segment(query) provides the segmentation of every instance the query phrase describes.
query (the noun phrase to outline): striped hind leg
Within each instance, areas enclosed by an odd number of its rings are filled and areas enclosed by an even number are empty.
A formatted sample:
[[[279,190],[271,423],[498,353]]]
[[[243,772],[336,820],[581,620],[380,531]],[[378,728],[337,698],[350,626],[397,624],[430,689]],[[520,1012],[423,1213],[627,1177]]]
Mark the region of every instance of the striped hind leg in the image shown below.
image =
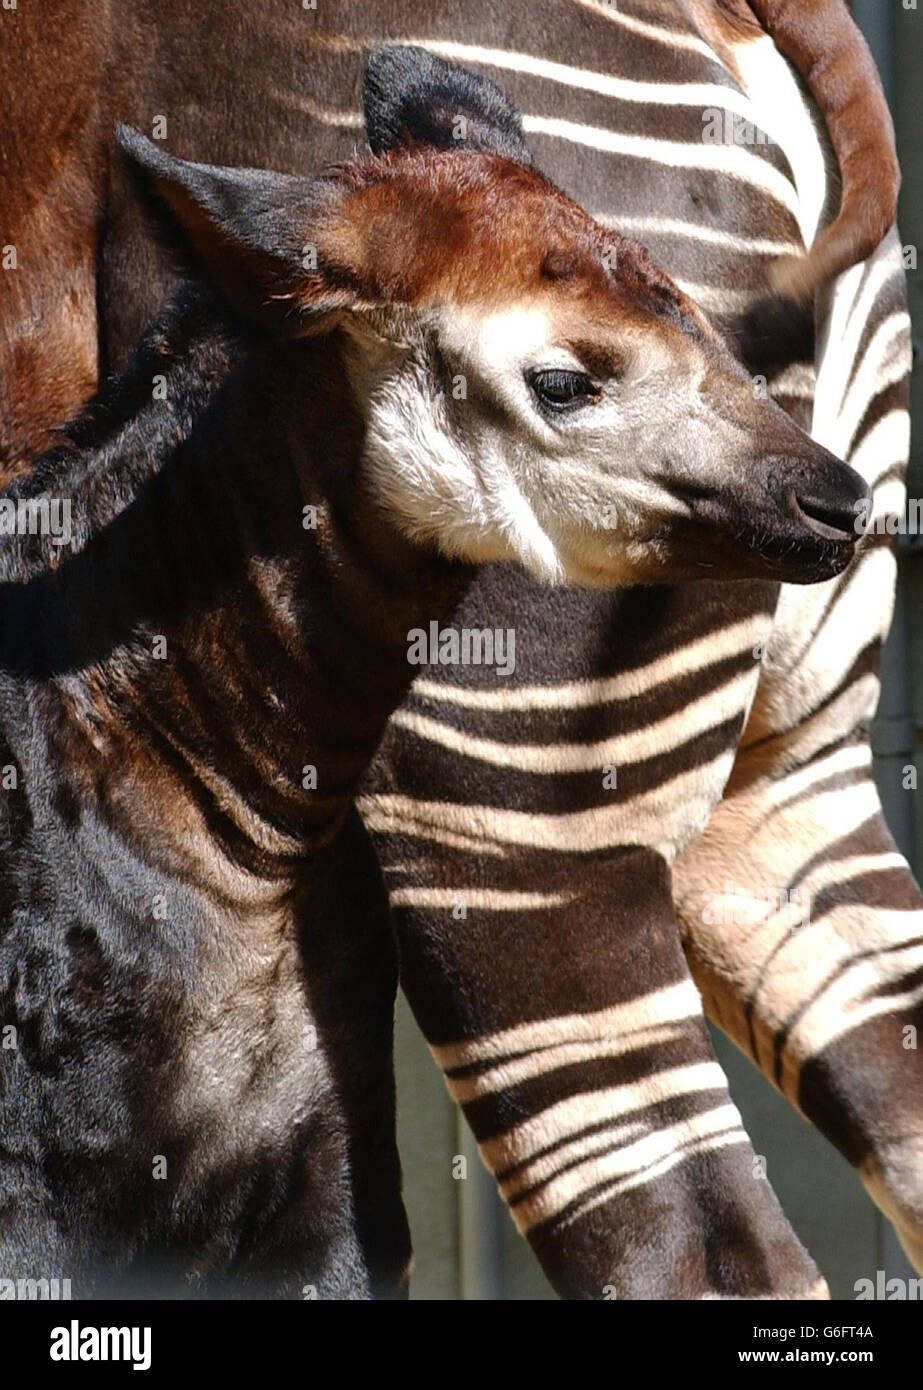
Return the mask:
[[[726,798],[716,810],[705,833],[677,863],[673,882],[686,952],[708,1014],[788,1098],[855,1165],[876,1204],[892,1220],[910,1261],[923,1270],[923,1057],[918,1040],[923,1028],[923,897],[885,825],[872,776],[869,743],[862,737],[823,747],[804,763],[779,769],[785,739],[757,746],[740,755]]]
[[[403,986],[455,1100],[461,1105],[510,1210],[560,1296],[579,1299],[825,1298],[826,1286],[786,1219],[751,1147],[710,1044],[699,1001],[679,946],[664,862],[646,849],[590,855],[520,853],[509,863],[420,839],[404,842],[379,826],[376,845],[390,873],[401,946]]]
[[[675,898],[688,959],[710,1016],[856,1166],[878,1206],[893,1220],[910,1259],[923,1265],[923,1070],[916,1032],[923,1021],[923,898],[885,825],[872,775],[867,730],[878,699],[878,653],[891,618],[895,565],[885,533],[872,533],[856,563],[837,582],[806,589],[783,587],[756,695],[728,787],[701,837],[690,845],[674,866]],[[893,232],[869,261],[840,278],[828,301],[819,346],[812,433],[862,472],[874,490],[874,517],[900,516],[904,506],[903,476],[908,450],[906,384],[911,358],[899,244]]]

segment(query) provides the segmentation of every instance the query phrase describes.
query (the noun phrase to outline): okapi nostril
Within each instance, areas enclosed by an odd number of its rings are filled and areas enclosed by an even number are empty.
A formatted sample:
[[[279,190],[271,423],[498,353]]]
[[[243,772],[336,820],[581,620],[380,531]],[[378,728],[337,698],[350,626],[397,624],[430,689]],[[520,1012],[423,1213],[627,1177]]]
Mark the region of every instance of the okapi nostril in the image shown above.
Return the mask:
[[[815,461],[795,462],[789,459],[767,477],[767,485],[771,494],[800,525],[822,539],[839,543],[856,541],[862,533],[871,499],[869,490],[862,476],[830,455],[829,465],[818,466]]]
[[[811,522],[830,531],[848,535],[856,535],[857,512],[854,507],[844,507],[842,503],[833,503],[812,498],[803,497],[796,492],[794,496],[795,503],[801,513]]]

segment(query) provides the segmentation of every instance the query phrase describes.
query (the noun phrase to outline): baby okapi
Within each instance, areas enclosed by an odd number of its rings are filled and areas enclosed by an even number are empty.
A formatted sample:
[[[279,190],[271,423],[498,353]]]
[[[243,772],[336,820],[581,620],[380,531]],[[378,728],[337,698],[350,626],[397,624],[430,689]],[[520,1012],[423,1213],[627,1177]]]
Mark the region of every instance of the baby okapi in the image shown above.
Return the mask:
[[[352,794],[415,670],[407,660],[409,630],[449,616],[480,561],[516,560],[544,579],[615,585],[703,575],[828,579],[850,561],[864,484],[755,392],[706,321],[631,241],[613,237],[528,166],[517,119],[495,90],[407,51],[375,55],[367,79],[367,105],[386,82],[400,84],[390,145],[316,180],[183,163],[126,129],[121,148],[167,207],[199,270],[127,366],[3,501],[20,523],[59,498],[72,501],[70,546],[21,525],[0,558],[0,1276],[70,1279],[77,1298],[108,1291],[253,1296],[389,1297],[404,1291],[409,1252],[394,1136],[391,1028],[397,969],[384,892]]]

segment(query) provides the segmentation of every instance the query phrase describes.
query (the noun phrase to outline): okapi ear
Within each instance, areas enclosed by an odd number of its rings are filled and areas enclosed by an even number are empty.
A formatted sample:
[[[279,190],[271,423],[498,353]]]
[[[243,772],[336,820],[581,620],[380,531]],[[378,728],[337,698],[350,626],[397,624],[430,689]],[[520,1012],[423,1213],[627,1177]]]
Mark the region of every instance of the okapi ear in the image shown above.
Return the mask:
[[[116,131],[117,145],[143,187],[165,203],[186,247],[192,250],[195,267],[202,270],[249,316],[278,325],[288,316],[293,333],[314,332],[319,325],[305,321],[355,304],[356,294],[341,266],[339,275],[320,273],[315,235],[338,190],[332,180],[309,180],[265,170],[211,166],[177,159],[129,126],[119,124]],[[293,300],[299,313],[292,320]]]
[[[489,81],[413,45],[382,45],[367,54],[364,67],[362,98],[368,141],[375,155],[403,146],[426,145],[447,149],[468,147],[495,152],[529,167],[532,156],[525,145],[520,115],[503,92]]]

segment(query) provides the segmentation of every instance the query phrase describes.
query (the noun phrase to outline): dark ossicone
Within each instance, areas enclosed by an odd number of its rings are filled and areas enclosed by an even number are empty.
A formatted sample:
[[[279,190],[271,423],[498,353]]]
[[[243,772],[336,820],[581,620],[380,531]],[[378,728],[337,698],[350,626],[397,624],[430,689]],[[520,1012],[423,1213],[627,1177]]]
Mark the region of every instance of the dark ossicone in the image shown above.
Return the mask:
[[[504,93],[487,79],[453,65],[417,46],[383,45],[368,53],[364,68],[362,98],[369,145],[375,154],[414,143],[446,148],[467,147],[493,151],[528,166],[533,161],[524,141],[520,116]]]

